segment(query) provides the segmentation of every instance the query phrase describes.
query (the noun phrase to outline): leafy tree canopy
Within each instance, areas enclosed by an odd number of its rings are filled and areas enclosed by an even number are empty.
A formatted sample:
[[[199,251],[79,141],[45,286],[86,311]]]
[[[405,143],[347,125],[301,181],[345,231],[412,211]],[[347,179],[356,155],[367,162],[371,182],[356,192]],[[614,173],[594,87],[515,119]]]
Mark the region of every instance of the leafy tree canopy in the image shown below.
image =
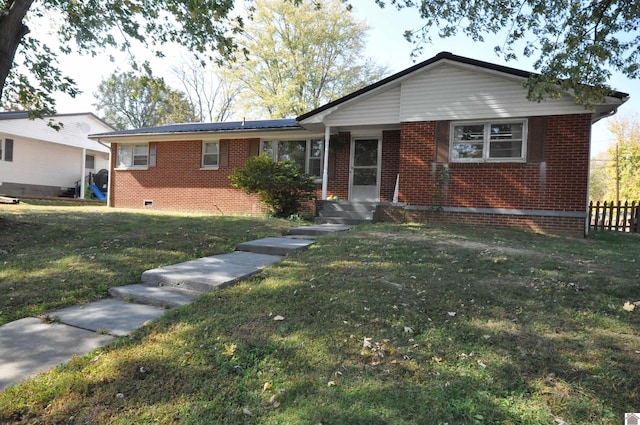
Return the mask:
[[[153,77],[148,70],[147,74],[137,75],[132,72],[114,73],[107,79],[102,81],[94,95],[98,101],[95,106],[103,112],[104,118],[108,123],[118,129],[138,128],[183,122],[195,122],[200,121],[192,105],[183,93],[169,87],[161,78]]]
[[[423,20],[424,26],[404,33],[407,39],[416,43],[418,53],[424,43],[431,43],[434,32],[441,38],[462,34],[475,41],[482,41],[487,34],[504,35],[504,43],[495,47],[495,51],[507,60],[514,60],[522,56],[535,58],[534,68],[542,75],[530,79],[527,85],[530,99],[535,100],[557,96],[561,90],[574,90],[578,104],[589,105],[603,100],[604,95],[611,91],[607,84],[613,69],[632,79],[640,77],[640,3],[636,0],[499,0],[373,0],[381,7],[392,5],[399,9],[413,7]]]
[[[609,123],[609,130],[616,136],[616,144],[610,146],[607,152],[610,160],[606,162],[606,171],[609,178],[609,182],[606,200],[616,199],[616,193],[621,201],[626,201],[640,200],[640,117],[636,116],[631,116],[615,117]],[[616,188],[616,178],[619,182]]]
[[[160,46],[169,43],[175,43],[185,47],[199,56],[201,60],[221,60],[232,57],[237,50],[232,36],[241,31],[243,26],[243,18],[230,16],[234,5],[234,0],[114,0],[110,1],[90,0],[5,0],[0,3],[0,92],[4,104],[20,105],[38,115],[55,112],[55,102],[51,94],[57,91],[74,96],[79,93],[74,80],[62,75],[57,60],[60,55],[74,50],[84,54],[96,55],[107,46],[127,51],[134,42],[139,42],[155,51],[157,55],[162,56]],[[60,25],[52,30],[56,32],[50,41],[37,39],[30,34],[29,25],[33,18],[53,15],[60,16]]]
[[[241,43],[248,53],[247,59],[241,62],[237,77],[244,83],[245,89],[250,94],[248,103],[275,118],[299,115],[380,79],[387,70],[364,58],[365,39],[368,27],[354,18],[345,2],[341,0],[288,1],[284,0],[256,0],[253,19],[248,22]]]

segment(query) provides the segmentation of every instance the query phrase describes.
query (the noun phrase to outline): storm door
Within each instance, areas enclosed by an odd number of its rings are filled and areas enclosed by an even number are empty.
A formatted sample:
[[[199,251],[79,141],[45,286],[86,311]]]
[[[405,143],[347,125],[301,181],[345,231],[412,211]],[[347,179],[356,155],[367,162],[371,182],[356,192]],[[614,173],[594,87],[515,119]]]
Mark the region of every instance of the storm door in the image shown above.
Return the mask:
[[[353,139],[351,146],[350,195],[349,200],[360,202],[373,202],[378,201],[379,197],[380,165],[380,140],[376,138],[364,138],[360,139]]]

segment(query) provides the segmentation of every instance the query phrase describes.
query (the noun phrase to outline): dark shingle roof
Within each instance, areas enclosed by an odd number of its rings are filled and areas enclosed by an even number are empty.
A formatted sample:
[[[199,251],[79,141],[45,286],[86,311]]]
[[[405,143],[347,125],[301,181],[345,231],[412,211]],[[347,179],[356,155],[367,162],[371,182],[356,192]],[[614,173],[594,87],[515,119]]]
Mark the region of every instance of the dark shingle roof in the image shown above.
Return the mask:
[[[92,134],[91,137],[95,137],[139,135],[150,135],[165,134],[188,133],[211,132],[228,132],[254,130],[279,129],[292,129],[301,128],[295,119],[279,119],[275,120],[239,121],[231,122],[207,123],[195,123],[173,124],[161,126],[117,131],[106,133],[96,134]]]

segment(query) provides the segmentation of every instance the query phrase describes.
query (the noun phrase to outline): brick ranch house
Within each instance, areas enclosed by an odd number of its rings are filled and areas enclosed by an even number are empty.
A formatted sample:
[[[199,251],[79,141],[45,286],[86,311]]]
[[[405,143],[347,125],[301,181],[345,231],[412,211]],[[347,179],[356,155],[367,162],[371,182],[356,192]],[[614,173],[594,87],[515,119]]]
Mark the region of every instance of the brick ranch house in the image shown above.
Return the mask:
[[[407,221],[444,221],[517,227],[558,234],[584,235],[588,194],[591,125],[600,119],[615,114],[618,107],[629,98],[626,93],[612,92],[604,103],[587,110],[567,92],[559,98],[538,103],[527,100],[523,83],[531,73],[443,52],[434,57],[294,119],[238,122],[181,124],[95,134],[91,138],[112,144],[109,205],[119,207],[217,213],[263,214],[255,198],[231,187],[228,177],[236,167],[242,167],[248,157],[264,152],[276,159],[292,159],[317,178],[319,200],[337,196],[342,202],[374,202],[378,220]]]

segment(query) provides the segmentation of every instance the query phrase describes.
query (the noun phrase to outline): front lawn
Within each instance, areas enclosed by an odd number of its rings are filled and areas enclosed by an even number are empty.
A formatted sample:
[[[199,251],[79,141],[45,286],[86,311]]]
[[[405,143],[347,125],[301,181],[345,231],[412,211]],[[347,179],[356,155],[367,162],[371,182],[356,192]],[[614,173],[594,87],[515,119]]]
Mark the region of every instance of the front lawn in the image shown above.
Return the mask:
[[[587,240],[559,238],[507,230],[379,224],[321,238],[307,251],[295,254],[246,282],[203,296],[196,304],[171,311],[157,322],[105,348],[0,393],[0,422],[23,423],[305,424],[621,424],[626,412],[640,411],[640,307],[631,304],[640,300],[639,237],[603,234]]]
[[[55,205],[23,202],[16,205],[0,205],[0,309],[0,325],[25,317],[38,315],[62,307],[84,303],[106,297],[109,287],[139,283],[143,271],[161,266],[232,251],[237,243],[268,236],[280,236],[292,224],[286,221],[251,217],[160,213],[149,211],[111,209],[101,205],[89,206],[73,206],[68,203]]]

